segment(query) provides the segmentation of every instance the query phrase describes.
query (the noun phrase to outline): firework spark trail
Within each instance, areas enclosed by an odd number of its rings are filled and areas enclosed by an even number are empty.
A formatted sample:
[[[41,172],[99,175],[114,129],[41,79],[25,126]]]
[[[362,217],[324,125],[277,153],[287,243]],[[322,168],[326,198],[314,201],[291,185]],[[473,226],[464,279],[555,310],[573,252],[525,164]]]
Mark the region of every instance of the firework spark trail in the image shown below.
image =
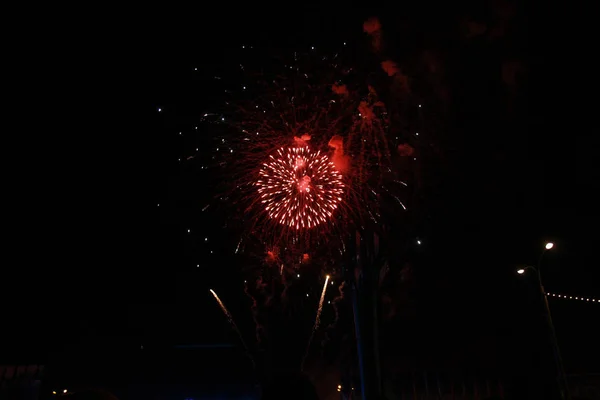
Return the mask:
[[[253,357],[252,357],[248,348],[232,316],[224,304],[220,299],[216,293],[212,289],[208,289],[212,294],[216,300],[232,326],[238,335],[243,346],[254,367],[256,366]]]
[[[312,330],[311,335],[307,344],[307,347],[301,363],[301,370],[303,370],[304,364],[306,358],[313,338],[315,333],[320,325],[320,318],[323,306],[323,304],[327,288],[328,283],[330,276],[327,274],[320,299],[317,313],[314,326]]]

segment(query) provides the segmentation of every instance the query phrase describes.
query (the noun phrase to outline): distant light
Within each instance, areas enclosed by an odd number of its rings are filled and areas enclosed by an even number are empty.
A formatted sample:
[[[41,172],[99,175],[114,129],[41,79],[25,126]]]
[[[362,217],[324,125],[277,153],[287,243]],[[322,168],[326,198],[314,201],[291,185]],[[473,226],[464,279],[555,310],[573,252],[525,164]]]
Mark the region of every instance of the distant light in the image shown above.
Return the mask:
[[[158,108],[158,112],[161,112],[163,110],[160,108]]]
[[[213,254],[213,251],[211,249],[210,253]]]
[[[222,118],[222,122],[223,121],[226,119]]]
[[[346,42],[344,42],[343,44],[345,47],[346,43]]]
[[[245,45],[242,45],[242,49],[245,49]]]
[[[197,67],[193,69],[196,71],[199,69]]]
[[[421,108],[421,104],[419,104],[418,107]]]
[[[421,241],[419,240],[417,240],[417,244],[420,245],[421,243]]]
[[[342,388],[341,384],[337,386],[339,390],[340,389]]]
[[[189,229],[186,231],[189,233],[192,231]]]
[[[309,294],[307,292],[306,297],[309,297]]]
[[[420,134],[417,132],[414,134],[417,136]]]
[[[300,276],[300,274],[297,274],[298,279]]]
[[[201,267],[199,266],[201,265],[197,264],[197,268]]]
[[[64,388],[63,393],[67,393],[67,389],[65,389]]]
[[[551,242],[548,242],[545,246],[546,249],[549,250],[553,248],[554,246],[555,245]]]
[[[157,207],[161,206],[159,205],[161,204],[157,204]]]
[[[208,239],[209,238],[205,237],[205,241],[208,241]]]
[[[516,273],[520,274],[524,274],[525,270],[526,269],[520,269],[516,271],[518,272]]]
[[[245,88],[247,87],[243,86],[243,90],[247,89]]]
[[[331,301],[328,301],[328,304],[331,304]]]
[[[314,50],[314,46],[311,46],[311,49]]]
[[[56,391],[52,391],[52,394],[56,395],[57,394]]]
[[[182,135],[182,132],[179,132],[179,135]]]

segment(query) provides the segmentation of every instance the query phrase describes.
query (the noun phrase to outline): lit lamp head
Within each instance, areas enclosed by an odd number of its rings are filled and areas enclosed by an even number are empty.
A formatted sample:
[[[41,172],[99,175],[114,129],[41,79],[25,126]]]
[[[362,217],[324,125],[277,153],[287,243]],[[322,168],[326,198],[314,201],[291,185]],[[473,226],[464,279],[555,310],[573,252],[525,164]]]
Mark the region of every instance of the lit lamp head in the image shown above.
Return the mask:
[[[555,245],[551,242],[547,242],[545,246],[546,250],[549,250],[553,248],[554,246]]]
[[[521,268],[522,269],[518,269],[517,272],[519,274],[523,274],[525,273],[525,269]]]

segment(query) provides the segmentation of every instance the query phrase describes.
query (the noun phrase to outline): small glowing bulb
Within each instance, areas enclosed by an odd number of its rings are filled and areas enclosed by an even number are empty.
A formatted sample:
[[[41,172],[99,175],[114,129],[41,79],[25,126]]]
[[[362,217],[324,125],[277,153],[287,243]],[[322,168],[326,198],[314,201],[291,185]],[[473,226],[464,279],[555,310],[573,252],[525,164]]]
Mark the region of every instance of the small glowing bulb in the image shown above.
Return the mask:
[[[245,45],[242,45],[242,49],[245,49]]]
[[[516,271],[518,272],[516,273],[520,274],[524,274],[525,270],[524,269],[520,269]]]
[[[201,267],[199,266],[201,265],[197,264],[197,268]]]
[[[224,121],[226,119],[223,118],[220,120]]]
[[[207,236],[206,238],[205,236],[205,243],[208,239]]]
[[[243,86],[243,90],[247,89],[245,88],[247,87]]]
[[[52,394],[56,395],[57,394],[56,391],[52,391]]]
[[[158,108],[158,112],[161,112],[163,110],[160,108]]]
[[[161,206],[159,205],[161,204],[157,204],[157,207]]]
[[[549,250],[553,248],[554,246],[555,245],[551,242],[548,242],[545,246],[546,249]]]
[[[182,135],[182,132],[179,132],[179,135]]]
[[[343,387],[340,385],[338,385],[338,389],[341,389]]]
[[[417,136],[420,134],[417,132],[414,134]]]
[[[210,254],[213,254],[213,251],[211,249]]]
[[[346,43],[346,42],[344,42],[343,44],[345,47]]]
[[[309,294],[307,292],[306,297],[309,297]]]
[[[65,389],[64,388],[63,393],[67,393],[67,389]]]
[[[192,231],[189,229],[186,231],[189,233]]]
[[[420,245],[421,243],[421,241],[419,240],[417,240],[417,244]]]
[[[331,301],[328,301],[328,304],[331,304]]]
[[[418,107],[421,108],[421,104],[419,104]]]
[[[300,274],[297,274],[297,277],[300,278]]]
[[[193,69],[196,71],[199,69],[196,67]]]
[[[314,50],[314,46],[311,46],[311,49]]]

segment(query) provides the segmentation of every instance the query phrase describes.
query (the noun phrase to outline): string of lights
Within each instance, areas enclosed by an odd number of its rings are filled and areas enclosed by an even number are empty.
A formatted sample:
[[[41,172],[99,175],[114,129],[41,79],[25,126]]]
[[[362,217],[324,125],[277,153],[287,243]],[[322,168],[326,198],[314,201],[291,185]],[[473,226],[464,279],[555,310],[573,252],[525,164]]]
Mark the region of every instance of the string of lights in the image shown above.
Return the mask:
[[[549,292],[545,294],[549,297],[555,297],[563,299],[576,300],[583,301],[587,302],[600,303],[600,300],[594,299],[595,298],[583,297],[573,296],[554,293]]]

